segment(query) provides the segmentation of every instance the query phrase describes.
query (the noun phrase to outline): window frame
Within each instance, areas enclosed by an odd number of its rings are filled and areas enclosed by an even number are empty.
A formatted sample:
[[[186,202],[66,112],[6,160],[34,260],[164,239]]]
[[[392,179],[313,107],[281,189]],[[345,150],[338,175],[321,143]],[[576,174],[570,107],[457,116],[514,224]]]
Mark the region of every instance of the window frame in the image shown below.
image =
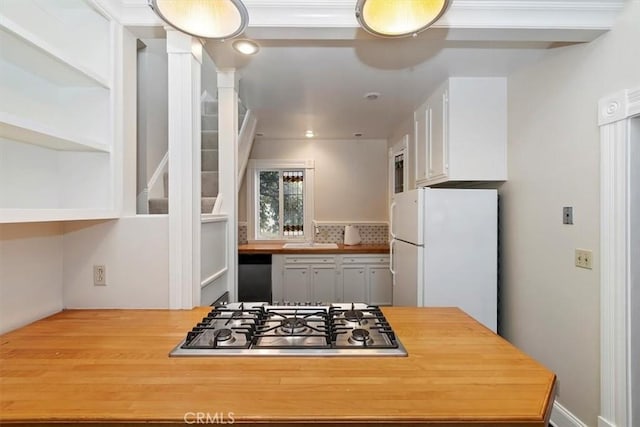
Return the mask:
[[[249,242],[287,242],[311,240],[313,227],[314,199],[313,195],[314,183],[314,174],[315,168],[313,160],[284,160],[262,159],[258,160],[254,159],[249,161],[247,173],[247,229]],[[303,201],[304,205],[303,212],[304,235],[299,237],[291,238],[286,238],[283,234],[282,225],[282,218],[279,227],[279,237],[272,239],[260,237],[258,231],[259,222],[258,218],[259,196],[258,191],[259,173],[262,171],[281,171],[283,170],[300,170],[304,171],[304,178]]]

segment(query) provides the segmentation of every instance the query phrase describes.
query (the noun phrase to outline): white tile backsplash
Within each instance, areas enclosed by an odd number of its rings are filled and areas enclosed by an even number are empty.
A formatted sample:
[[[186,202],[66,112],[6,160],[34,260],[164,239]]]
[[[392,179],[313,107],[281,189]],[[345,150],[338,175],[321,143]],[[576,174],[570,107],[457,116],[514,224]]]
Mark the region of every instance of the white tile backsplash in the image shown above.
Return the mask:
[[[355,222],[350,224],[357,227],[363,244],[385,244],[389,242],[389,232],[388,225],[384,224],[359,223]],[[344,241],[344,224],[322,224],[318,225],[319,233],[315,237],[315,241],[321,243],[333,243],[342,244]],[[244,244],[248,243],[247,224],[238,224],[238,244]]]

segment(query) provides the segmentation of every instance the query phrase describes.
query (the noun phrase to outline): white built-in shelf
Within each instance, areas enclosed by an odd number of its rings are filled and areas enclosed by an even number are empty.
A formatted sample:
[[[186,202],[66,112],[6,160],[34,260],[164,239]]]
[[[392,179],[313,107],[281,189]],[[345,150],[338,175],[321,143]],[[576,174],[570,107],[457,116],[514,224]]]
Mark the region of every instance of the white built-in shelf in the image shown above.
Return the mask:
[[[8,139],[37,145],[54,150],[71,151],[86,151],[109,152],[111,146],[75,134],[71,131],[63,129],[57,129],[31,119],[16,116],[8,113],[0,112],[0,137]]]
[[[100,86],[106,88],[111,86],[109,78],[103,76],[72,59],[66,52],[51,45],[45,40],[40,39],[35,35],[9,19],[0,15],[0,43],[2,47],[0,54],[3,59],[24,69],[28,69],[55,84],[62,86]]]
[[[115,219],[119,217],[119,212],[114,210],[102,209],[7,209],[0,208],[0,223],[13,223],[36,222],[61,221],[74,220],[81,219],[85,220],[100,219]]]
[[[11,50],[17,47],[32,46],[24,61],[32,61],[26,69],[37,70],[32,67],[48,55],[48,66],[53,61],[81,76],[78,80],[82,83],[83,79],[92,82],[83,84],[99,85],[107,88],[111,88],[112,70],[112,40],[113,26],[111,20],[90,1],[82,0],[2,0],[0,11],[0,26],[4,32],[20,42],[11,41],[7,47],[4,39],[2,46],[3,54],[8,50],[8,54],[12,54]],[[58,73],[46,70],[40,70],[44,78],[51,78]]]
[[[120,113],[118,100],[121,96],[122,84],[115,73],[116,35],[115,21],[92,0],[0,0],[0,223],[8,223],[118,218],[120,213],[117,201],[120,195],[118,162],[120,153],[115,141],[118,131],[114,120]]]

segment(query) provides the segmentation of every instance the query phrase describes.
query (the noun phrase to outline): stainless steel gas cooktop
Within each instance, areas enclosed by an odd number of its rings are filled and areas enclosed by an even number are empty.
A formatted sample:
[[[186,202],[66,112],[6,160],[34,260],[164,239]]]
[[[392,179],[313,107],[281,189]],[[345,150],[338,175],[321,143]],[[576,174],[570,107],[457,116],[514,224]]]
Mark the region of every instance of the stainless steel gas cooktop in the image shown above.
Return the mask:
[[[311,303],[292,305],[271,305],[267,303],[248,303],[232,303],[212,309],[210,313],[188,332],[186,338],[171,352],[169,356],[229,356],[233,355],[252,356],[406,356],[407,352],[398,339],[379,307],[358,303],[329,304]]]

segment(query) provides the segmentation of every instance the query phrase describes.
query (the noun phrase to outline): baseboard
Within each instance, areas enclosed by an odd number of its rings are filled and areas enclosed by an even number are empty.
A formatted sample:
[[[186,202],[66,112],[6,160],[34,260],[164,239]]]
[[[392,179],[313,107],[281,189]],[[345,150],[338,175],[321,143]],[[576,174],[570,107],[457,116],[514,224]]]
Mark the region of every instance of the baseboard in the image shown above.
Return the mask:
[[[557,401],[555,401],[553,405],[550,422],[553,427],[589,427],[574,415]]]

